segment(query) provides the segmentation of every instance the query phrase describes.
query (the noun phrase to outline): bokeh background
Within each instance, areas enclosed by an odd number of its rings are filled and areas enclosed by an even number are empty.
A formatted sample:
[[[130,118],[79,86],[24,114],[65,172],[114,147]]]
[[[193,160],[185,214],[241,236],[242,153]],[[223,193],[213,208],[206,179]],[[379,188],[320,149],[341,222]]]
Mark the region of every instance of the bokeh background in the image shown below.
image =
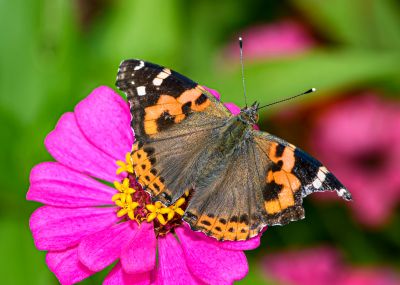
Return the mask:
[[[333,195],[322,193],[305,200],[306,219],[283,227],[269,228],[264,234],[260,248],[247,253],[250,265],[249,275],[237,284],[399,284],[400,246],[400,3],[394,0],[348,0],[238,1],[118,0],[43,0],[35,1],[0,1],[0,132],[1,136],[0,201],[0,274],[3,284],[57,284],[57,280],[44,264],[45,254],[36,250],[28,227],[29,216],[38,205],[25,200],[30,169],[40,161],[51,160],[42,142],[62,113],[73,110],[73,106],[99,85],[113,86],[118,66],[122,59],[140,58],[173,68],[202,84],[220,91],[223,101],[244,105],[237,40],[240,34],[244,39],[245,71],[248,99],[267,104],[302,92],[316,86],[318,92],[264,109],[261,115],[260,128],[284,138],[319,158],[354,193],[354,202],[347,204]],[[99,284],[106,273],[99,273],[81,284]]]

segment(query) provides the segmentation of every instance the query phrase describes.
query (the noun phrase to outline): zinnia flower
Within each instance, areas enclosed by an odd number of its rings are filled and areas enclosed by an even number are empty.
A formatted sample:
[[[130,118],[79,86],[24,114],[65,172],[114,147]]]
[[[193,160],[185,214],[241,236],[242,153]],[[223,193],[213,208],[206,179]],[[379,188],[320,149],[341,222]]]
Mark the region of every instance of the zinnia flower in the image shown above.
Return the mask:
[[[398,202],[400,197],[400,111],[400,105],[396,102],[388,102],[372,93],[363,95],[338,103],[320,115],[311,137],[311,144],[322,161],[327,164],[330,168],[354,195],[354,202],[350,204],[358,220],[369,226],[377,226],[386,221]]]
[[[399,284],[400,280],[398,276],[391,270],[386,268],[359,268],[346,265],[343,261],[340,255],[335,249],[327,247],[319,247],[282,253],[271,254],[263,260],[262,266],[267,278],[277,281],[281,284],[296,285],[318,285],[322,284],[329,285],[392,285]]]
[[[33,167],[30,177],[30,187],[26,199],[46,204],[33,213],[30,220],[30,225],[36,247],[40,250],[48,251],[46,261],[50,269],[57,277],[62,284],[74,284],[118,261],[103,282],[107,284],[229,284],[244,277],[249,269],[243,250],[256,248],[259,244],[259,236],[248,241],[232,242],[219,242],[200,233],[191,231],[181,219],[188,201],[187,195],[181,198],[173,205],[166,207],[159,203],[152,203],[150,197],[140,186],[133,175],[130,153],[134,139],[130,126],[130,115],[128,105],[121,97],[108,87],[99,87],[77,105],[73,113],[66,113],[60,119],[56,127],[46,138],[44,145],[57,162],[45,162]],[[215,91],[209,90],[214,94],[219,96]]]
[[[315,46],[316,42],[308,30],[299,22],[285,19],[277,22],[266,24],[262,24],[250,27],[246,29],[241,33],[244,37],[245,53],[246,59],[251,60],[282,57],[300,54],[309,50]],[[231,58],[238,58],[239,54],[237,41],[229,45],[227,49],[227,55]]]

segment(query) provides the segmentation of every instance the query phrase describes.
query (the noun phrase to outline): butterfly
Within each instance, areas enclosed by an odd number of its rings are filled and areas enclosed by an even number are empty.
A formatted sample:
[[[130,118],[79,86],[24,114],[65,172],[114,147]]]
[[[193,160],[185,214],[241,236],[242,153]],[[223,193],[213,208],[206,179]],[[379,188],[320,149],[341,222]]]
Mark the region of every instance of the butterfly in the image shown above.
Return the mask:
[[[131,156],[137,180],[152,197],[153,202],[159,201],[168,206],[178,200],[186,191],[190,191],[191,198],[182,218],[196,231],[200,231],[219,240],[246,240],[259,234],[266,225],[282,225],[304,218],[303,197],[318,191],[333,191],[346,200],[351,200],[351,194],[321,163],[297,147],[269,133],[253,129],[258,120],[257,103],[242,109],[238,115],[232,115],[227,108],[204,88],[186,77],[170,69],[141,60],[132,59],[121,62],[117,75],[116,86],[125,93],[129,102],[132,119],[131,124],[136,140],[133,146]]]

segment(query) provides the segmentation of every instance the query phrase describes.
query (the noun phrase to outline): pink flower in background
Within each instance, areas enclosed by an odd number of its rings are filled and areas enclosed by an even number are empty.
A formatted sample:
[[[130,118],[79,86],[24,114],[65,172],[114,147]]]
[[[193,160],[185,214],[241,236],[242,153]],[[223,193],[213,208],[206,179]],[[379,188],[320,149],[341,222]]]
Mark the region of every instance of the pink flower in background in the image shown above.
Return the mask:
[[[386,221],[399,200],[400,196],[400,107],[398,103],[385,101],[374,94],[363,94],[365,95],[353,98],[335,105],[320,115],[311,137],[311,144],[320,158],[343,183],[353,193],[354,201],[350,205],[356,216],[363,223],[370,226],[376,226]]]
[[[333,284],[329,282],[336,279],[337,274],[342,269],[339,260],[339,255],[333,249],[320,247],[322,248],[318,248],[296,252],[286,252],[273,254],[269,254],[263,261],[263,270],[268,276],[285,284],[301,285],[304,284],[310,285]]]
[[[394,272],[388,269],[380,268],[375,269],[373,268],[354,268],[350,270],[349,274],[345,274],[341,279],[340,283],[337,285],[393,285],[400,284],[400,279],[398,275]]]
[[[345,265],[339,253],[332,248],[324,247],[316,247],[318,248],[305,249],[296,251],[271,254],[263,260],[262,266],[266,276],[270,280],[277,280],[279,284],[296,285],[318,285],[322,284],[327,285],[392,285],[399,284],[400,280],[393,271],[387,269],[377,268],[356,268]]]
[[[299,22],[292,20],[281,20],[281,21],[268,24],[264,24],[251,27],[241,33],[243,36],[245,53],[246,59],[254,60],[259,59],[283,57],[287,56],[300,54],[309,50],[315,46],[316,42],[305,27]],[[238,58],[239,54],[238,45],[236,41],[227,48],[227,55],[232,58]]]
[[[105,284],[229,284],[244,277],[249,269],[243,250],[255,249],[260,243],[259,236],[248,241],[232,242],[219,242],[200,233],[191,231],[182,221],[180,217],[187,202],[185,197],[181,198],[172,207],[166,207],[161,204],[153,204],[149,196],[140,186],[131,174],[132,168],[129,155],[124,159],[131,149],[134,140],[130,126],[130,116],[128,104],[116,93],[108,87],[99,87],[77,105],[73,113],[66,113],[60,119],[56,127],[47,137],[45,141],[46,148],[57,161],[41,163],[32,169],[27,199],[45,204],[33,213],[30,220],[30,226],[36,247],[40,250],[48,251],[46,261],[50,269],[57,277],[62,284],[74,284],[118,261],[105,280]],[[100,181],[114,182],[114,188]],[[214,95],[219,96],[215,91],[211,90]],[[119,167],[116,173],[116,161]]]

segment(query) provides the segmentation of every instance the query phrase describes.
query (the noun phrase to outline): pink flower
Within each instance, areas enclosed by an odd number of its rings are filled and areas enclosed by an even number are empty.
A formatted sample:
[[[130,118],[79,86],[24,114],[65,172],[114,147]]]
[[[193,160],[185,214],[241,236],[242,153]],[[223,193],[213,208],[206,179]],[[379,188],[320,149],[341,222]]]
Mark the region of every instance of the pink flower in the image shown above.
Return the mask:
[[[30,226],[36,247],[40,250],[48,251],[46,261],[50,269],[57,277],[62,284],[74,284],[118,261],[103,283],[106,284],[229,284],[244,277],[249,269],[243,250],[255,249],[260,243],[259,237],[243,242],[219,242],[200,233],[191,231],[180,218],[187,203],[187,196],[183,197],[170,207],[151,203],[150,197],[140,186],[132,175],[129,154],[126,162],[122,161],[126,154],[130,152],[134,140],[130,126],[130,114],[128,105],[121,97],[108,87],[99,87],[77,105],[73,113],[66,113],[60,119],[56,127],[46,138],[44,145],[57,162],[45,162],[33,167],[30,177],[30,187],[26,199],[46,204],[33,213],[30,220]],[[115,189],[101,181],[114,182]],[[116,175],[116,160],[119,167]]]
[[[267,276],[277,280],[285,284],[301,285],[304,284],[310,285],[331,284],[332,280],[335,280],[338,273],[342,269],[339,260],[339,255],[333,249],[321,247],[297,252],[297,251],[272,254],[269,255],[264,259],[262,264]]]
[[[282,57],[304,53],[312,48],[317,44],[306,28],[300,23],[293,20],[282,20],[278,22],[267,24],[262,24],[257,26],[253,26],[243,31],[241,34],[244,40],[244,47],[246,59],[252,60],[270,58],[275,58]],[[228,46],[227,51],[228,56],[235,59],[239,57],[239,49],[236,39],[232,44]]]
[[[400,280],[399,276],[392,271],[388,269],[384,268],[354,268],[350,270],[350,274],[346,274],[346,275],[342,277],[340,285],[393,285],[400,284]]]
[[[370,226],[376,226],[386,221],[392,211],[398,202],[400,197],[400,145],[400,105],[395,102],[388,102],[372,94],[368,93],[358,97],[339,103],[321,114],[311,137],[311,143],[321,160],[328,165],[337,176],[348,188],[354,194],[354,202],[350,205],[356,216],[363,223]]]
[[[334,248],[323,247],[273,254],[265,258],[262,264],[267,278],[275,280],[280,284],[297,285],[317,285],[321,284],[332,285],[392,285],[399,284],[400,278],[392,271],[388,269],[378,268],[357,268],[348,266],[344,264],[340,255]]]

